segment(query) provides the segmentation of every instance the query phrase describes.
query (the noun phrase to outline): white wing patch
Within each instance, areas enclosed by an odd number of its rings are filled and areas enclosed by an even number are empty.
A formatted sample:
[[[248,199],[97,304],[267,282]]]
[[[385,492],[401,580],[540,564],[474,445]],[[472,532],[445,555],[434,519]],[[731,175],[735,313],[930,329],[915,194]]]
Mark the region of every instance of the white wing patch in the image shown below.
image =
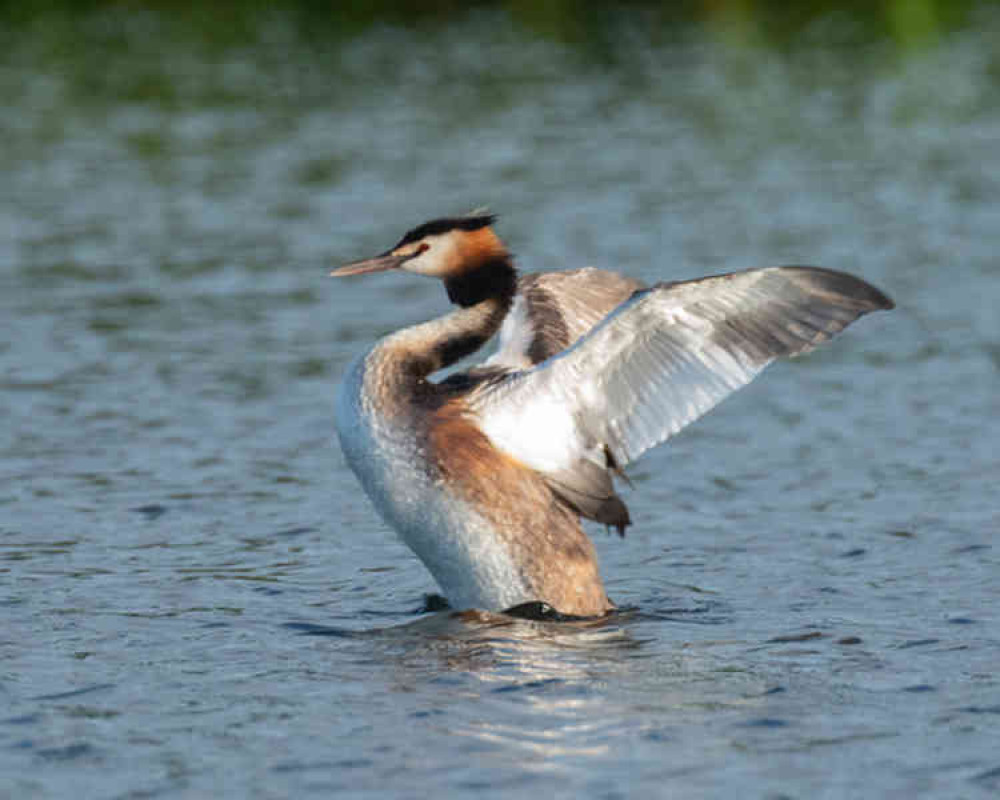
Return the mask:
[[[503,404],[481,421],[483,431],[495,444],[524,463],[542,472],[557,472],[570,466],[585,445],[579,438],[581,432],[571,416],[567,412],[564,399],[554,395],[535,397],[527,411],[515,403]]]

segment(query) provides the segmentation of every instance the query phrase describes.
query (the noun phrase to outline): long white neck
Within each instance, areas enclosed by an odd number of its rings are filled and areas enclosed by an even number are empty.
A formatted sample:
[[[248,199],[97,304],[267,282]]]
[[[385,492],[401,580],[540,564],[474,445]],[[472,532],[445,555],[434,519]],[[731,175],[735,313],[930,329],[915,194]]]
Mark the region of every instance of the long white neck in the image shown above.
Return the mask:
[[[516,271],[506,253],[445,282],[449,297],[460,308],[440,318],[406,328],[385,338],[374,347],[368,358],[389,382],[422,382],[430,374],[451,365],[481,348],[499,329],[512,305],[517,283]]]

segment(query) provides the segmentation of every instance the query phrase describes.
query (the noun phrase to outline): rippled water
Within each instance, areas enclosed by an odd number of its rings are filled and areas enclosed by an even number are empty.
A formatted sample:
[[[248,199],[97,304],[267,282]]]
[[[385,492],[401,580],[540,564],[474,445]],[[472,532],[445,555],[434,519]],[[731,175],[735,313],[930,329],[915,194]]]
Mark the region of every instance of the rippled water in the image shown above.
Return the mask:
[[[308,797],[390,795],[838,797],[993,796],[1000,788],[1000,564],[998,558],[1000,451],[1000,116],[996,12],[982,11],[970,26],[914,52],[843,43],[835,26],[813,28],[787,52],[734,46],[697,27],[655,47],[636,29],[610,62],[520,31],[485,13],[432,30],[380,28],[334,44],[298,41],[279,18],[252,44],[213,49],[174,34],[160,17],[122,12],[89,20],[81,49],[62,51],[43,36],[3,36],[0,167],[0,795]],[[816,263],[860,273],[894,296],[898,310],[864,319],[826,350],[776,368],[636,467],[629,503],[637,523],[624,542],[594,530],[610,595],[633,610],[603,624],[563,625],[418,613],[432,580],[370,510],[333,441],[332,391],[347,360],[384,332],[443,312],[441,287],[406,275],[335,283],[324,276],[332,264],[382,250],[413,223],[486,204],[501,215],[500,229],[526,270],[599,264],[654,281],[772,263]]]

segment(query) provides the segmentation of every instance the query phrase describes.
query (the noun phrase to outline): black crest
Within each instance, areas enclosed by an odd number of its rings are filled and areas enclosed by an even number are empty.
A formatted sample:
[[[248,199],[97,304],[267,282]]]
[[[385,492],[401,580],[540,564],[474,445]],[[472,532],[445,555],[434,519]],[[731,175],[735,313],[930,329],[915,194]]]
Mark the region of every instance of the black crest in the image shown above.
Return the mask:
[[[492,225],[497,216],[490,214],[481,214],[477,213],[465,216],[440,218],[428,221],[407,232],[396,246],[396,248],[432,235],[440,235],[455,230],[474,231]]]

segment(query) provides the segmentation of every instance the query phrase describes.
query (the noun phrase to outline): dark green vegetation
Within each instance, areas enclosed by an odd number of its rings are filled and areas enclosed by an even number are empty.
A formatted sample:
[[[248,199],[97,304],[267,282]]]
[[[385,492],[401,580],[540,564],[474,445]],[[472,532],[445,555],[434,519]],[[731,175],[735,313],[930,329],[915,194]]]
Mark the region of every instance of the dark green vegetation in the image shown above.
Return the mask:
[[[708,25],[735,42],[783,46],[801,36],[815,36],[831,18],[848,24],[853,39],[891,39],[905,46],[924,43],[974,21],[976,9],[985,3],[966,0],[809,0],[792,4],[778,0],[634,0],[611,5],[597,0],[500,1],[432,0],[416,3],[405,0],[373,0],[369,2],[323,2],[312,0],[275,4],[258,0],[223,0],[209,4],[190,0],[49,0],[27,3],[10,0],[0,3],[0,22],[14,35],[40,34],[71,48],[74,39],[105,39],[110,46],[117,39],[107,19],[125,14],[145,18],[147,24],[166,25],[206,43],[225,46],[241,44],[265,34],[270,24],[279,19],[302,37],[327,42],[381,25],[413,27],[442,25],[471,13],[501,12],[523,29],[547,38],[595,47],[598,51],[627,46],[615,37],[622,22],[639,17],[650,37],[668,37],[678,28],[691,23]]]
[[[796,61],[796,73],[811,82],[826,82],[832,57],[839,71],[871,73],[909,54],[931,52],[950,32],[979,30],[990,23],[995,0],[875,0],[871,2],[820,0],[790,4],[776,0],[697,0],[617,3],[554,1],[460,2],[456,0],[349,2],[340,3],[311,0],[276,4],[255,0],[224,0],[214,3],[179,0],[51,0],[30,3],[0,0],[0,90],[13,106],[26,90],[25,71],[51,76],[63,100],[151,104],[164,109],[258,105],[263,97],[272,111],[283,103],[324,103],[333,95],[341,99],[374,83],[399,84],[401,70],[420,70],[441,33],[458,22],[471,31],[490,31],[487,40],[541,41],[566,47],[566,58],[582,72],[614,69],[636,86],[660,79],[673,63],[650,63],[649,56],[680,46],[692,48],[686,57],[732,58],[731,78],[738,83],[751,62],[774,58]],[[540,79],[515,56],[502,64],[485,51],[481,60],[451,71],[449,86],[474,84],[480,90]],[[344,48],[372,30],[400,36],[398,53],[380,51],[378,58],[345,63]],[[136,151],[156,158],[163,139],[155,133],[135,136]],[[342,168],[337,162],[317,162],[301,177],[322,182]],[[1000,55],[985,70],[995,80],[1000,74]],[[57,124],[40,138],[59,134]]]

